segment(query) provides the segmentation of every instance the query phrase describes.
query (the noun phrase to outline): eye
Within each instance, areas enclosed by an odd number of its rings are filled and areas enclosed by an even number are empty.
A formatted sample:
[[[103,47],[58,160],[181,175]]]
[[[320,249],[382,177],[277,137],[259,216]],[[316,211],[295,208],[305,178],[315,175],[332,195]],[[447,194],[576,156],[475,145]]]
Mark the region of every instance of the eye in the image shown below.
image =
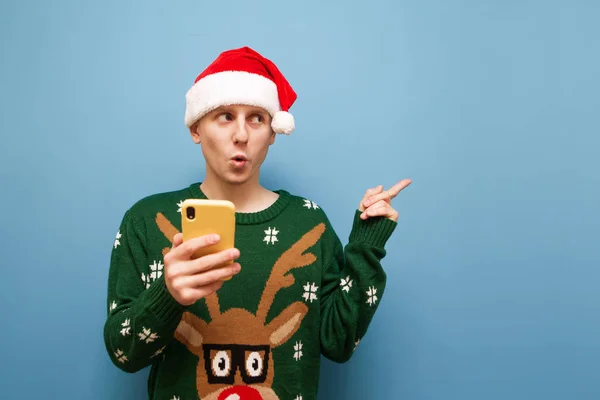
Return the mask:
[[[263,116],[259,114],[253,114],[250,119],[251,123],[258,124],[263,122],[264,120]]]
[[[230,356],[227,352],[223,351],[218,351],[215,355],[212,360],[212,368],[215,376],[221,377],[225,377],[229,375],[231,367],[231,361]]]
[[[219,122],[226,122],[233,121],[233,118],[231,114],[229,113],[221,113],[223,114],[219,114],[217,118],[218,118]]]
[[[252,377],[257,377],[261,375],[263,370],[263,359],[261,355],[257,352],[253,352],[249,354],[246,360],[246,369],[248,374]]]

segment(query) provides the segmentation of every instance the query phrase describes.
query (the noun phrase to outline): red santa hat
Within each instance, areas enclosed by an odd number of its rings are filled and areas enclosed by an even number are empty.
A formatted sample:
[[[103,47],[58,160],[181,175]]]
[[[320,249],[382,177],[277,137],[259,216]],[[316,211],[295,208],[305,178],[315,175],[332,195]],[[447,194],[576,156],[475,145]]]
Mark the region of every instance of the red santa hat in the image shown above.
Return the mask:
[[[288,111],[296,99],[296,93],[274,63],[248,47],[243,47],[222,52],[196,79],[193,86],[187,91],[186,98],[185,123],[188,129],[203,116],[219,106],[239,104],[257,106],[265,109],[272,117],[271,126],[276,133],[290,134],[295,128],[294,118]]]

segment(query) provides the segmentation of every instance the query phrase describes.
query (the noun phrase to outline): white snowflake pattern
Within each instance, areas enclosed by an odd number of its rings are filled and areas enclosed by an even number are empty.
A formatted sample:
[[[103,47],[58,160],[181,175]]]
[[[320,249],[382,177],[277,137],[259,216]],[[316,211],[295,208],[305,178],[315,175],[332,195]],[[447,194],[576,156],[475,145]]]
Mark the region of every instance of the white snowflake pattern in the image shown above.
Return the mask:
[[[303,287],[305,292],[304,293],[302,297],[307,301],[313,302],[313,300],[317,300],[317,295],[316,293],[319,287],[315,285],[315,283],[309,284],[311,283],[306,283]]]
[[[139,337],[141,341],[145,341],[146,343],[150,343],[152,342],[159,337],[156,333],[152,332],[151,329],[147,329],[146,327],[142,327],[142,332],[137,334]]]
[[[360,339],[359,339],[355,342],[353,351],[355,351],[360,342]]]
[[[298,395],[294,400],[303,400],[302,395]]]
[[[342,290],[346,291],[348,294],[353,284],[353,279],[352,281],[348,275],[345,279],[341,277],[341,281],[340,286],[342,286]]]
[[[116,237],[114,243],[114,248],[116,249],[120,244],[120,240],[122,236],[119,229],[116,235]]]
[[[162,347],[155,352],[150,358],[153,358],[159,355],[163,352],[166,347],[166,345]]]
[[[127,357],[121,349],[117,349],[115,353],[114,354],[118,361],[122,363],[124,363],[129,360],[128,359]]]
[[[129,318],[125,320],[121,325],[123,328],[120,332],[123,336],[127,336],[131,334],[130,330],[131,328],[130,324],[130,320]]]
[[[305,205],[304,203],[304,207],[307,207],[309,209],[315,209],[315,210],[319,208],[319,206],[314,202],[310,200],[306,199],[304,199]]]
[[[377,291],[377,290],[375,287],[371,286],[366,293],[368,297],[367,302],[370,306],[374,305],[377,301],[378,299],[376,295]]]
[[[278,240],[277,236],[279,232],[274,226],[273,228],[269,227],[268,229],[264,231],[265,235],[266,235],[264,239],[262,240],[264,241],[268,244],[273,244],[278,241]]]
[[[142,273],[141,278],[142,281],[145,285],[146,289],[149,288],[151,284],[150,275],[145,275],[147,274]]]
[[[151,272],[147,275],[143,273],[142,272],[141,279],[145,284],[146,288],[149,288],[152,283],[153,282],[162,276],[163,268],[164,266],[160,260],[158,262],[155,260],[152,265],[151,263],[149,266]]]
[[[155,260],[154,262],[151,266],[150,264],[151,271],[152,271],[150,275],[153,280],[155,280],[159,278],[162,274],[163,268],[164,266],[161,261],[156,262]]]
[[[173,398],[169,400],[180,400],[180,397],[178,396],[173,396]]]
[[[297,362],[303,355],[302,349],[303,345],[301,341],[300,342],[296,342],[294,348],[294,356],[293,356],[296,360]]]
[[[116,310],[117,305],[118,304],[114,301],[112,301],[109,305],[109,312],[112,312],[115,308]]]
[[[177,204],[178,207],[177,212],[181,213],[182,209],[181,211],[182,204],[183,206],[183,201],[179,201]]]

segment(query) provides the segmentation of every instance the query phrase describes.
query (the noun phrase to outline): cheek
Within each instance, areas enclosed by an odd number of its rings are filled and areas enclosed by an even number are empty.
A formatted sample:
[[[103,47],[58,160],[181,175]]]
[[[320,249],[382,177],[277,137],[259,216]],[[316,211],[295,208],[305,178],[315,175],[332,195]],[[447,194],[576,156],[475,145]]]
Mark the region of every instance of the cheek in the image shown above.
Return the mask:
[[[210,164],[214,164],[215,161],[219,159],[219,155],[218,148],[213,141],[209,140],[204,140],[201,145],[202,147],[202,151],[205,161]]]
[[[266,156],[270,146],[269,142],[264,140],[259,143],[256,143],[255,147],[254,148],[255,158],[259,158],[262,162]]]
[[[213,138],[205,138],[202,142],[203,150],[209,155],[215,155],[218,153],[222,152],[222,147],[223,147],[218,141]]]

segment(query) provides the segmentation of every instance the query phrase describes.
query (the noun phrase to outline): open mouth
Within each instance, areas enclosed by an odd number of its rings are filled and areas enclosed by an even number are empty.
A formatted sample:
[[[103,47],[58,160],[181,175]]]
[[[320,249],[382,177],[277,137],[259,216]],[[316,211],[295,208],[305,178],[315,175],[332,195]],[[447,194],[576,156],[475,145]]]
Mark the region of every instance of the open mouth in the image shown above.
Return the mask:
[[[232,163],[235,168],[243,168],[247,164],[247,160],[245,156],[241,155],[239,155],[232,157],[231,160]]]

